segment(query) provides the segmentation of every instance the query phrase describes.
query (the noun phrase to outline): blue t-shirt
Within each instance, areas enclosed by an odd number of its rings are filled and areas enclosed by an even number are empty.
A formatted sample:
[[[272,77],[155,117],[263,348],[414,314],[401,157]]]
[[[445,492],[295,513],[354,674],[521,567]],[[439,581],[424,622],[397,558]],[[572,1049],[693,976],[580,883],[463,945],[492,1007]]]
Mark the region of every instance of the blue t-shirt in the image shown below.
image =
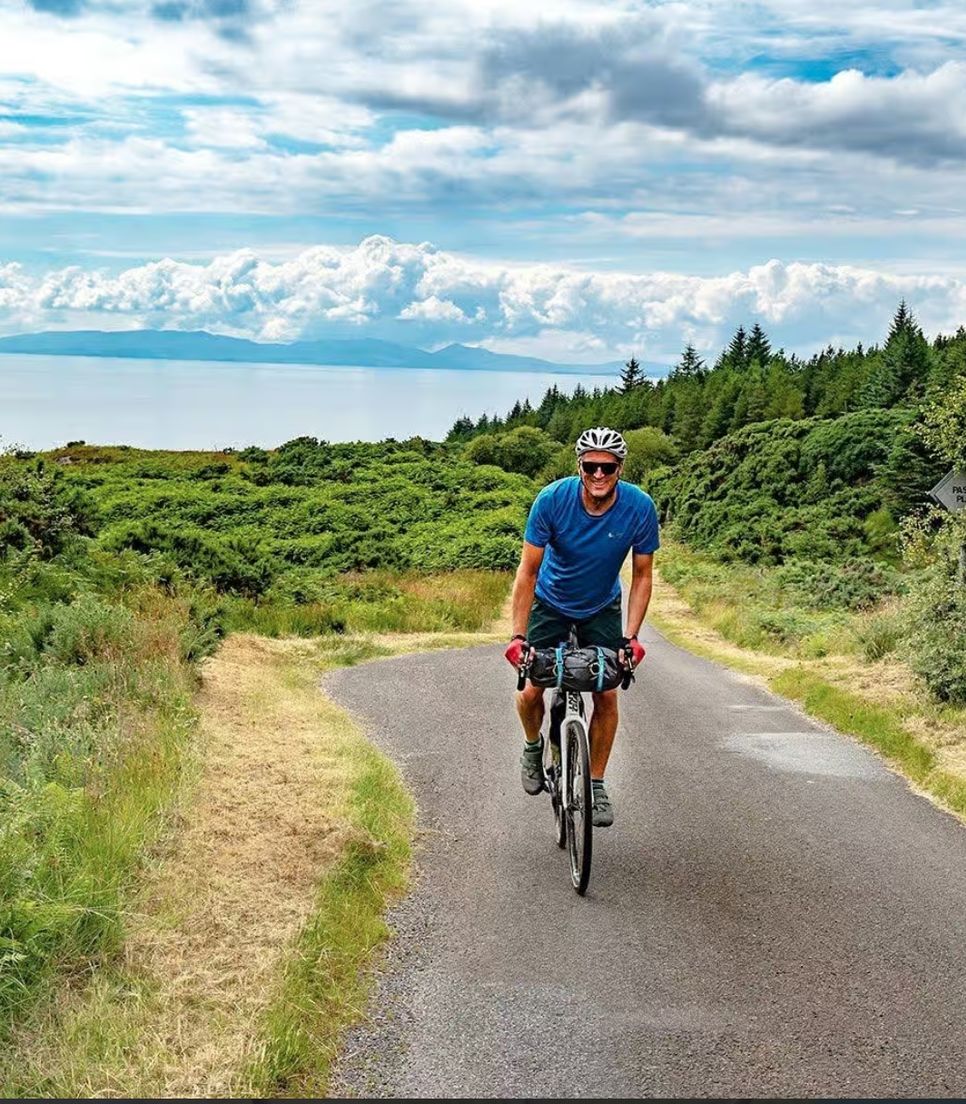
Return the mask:
[[[546,549],[538,574],[535,593],[540,600],[567,617],[583,621],[621,596],[620,570],[630,548],[636,553],[652,553],[659,548],[658,518],[651,497],[634,484],[618,481],[615,503],[601,515],[590,515],[583,504],[579,476],[571,476],[551,483],[540,491],[531,508],[525,532],[526,542]]]

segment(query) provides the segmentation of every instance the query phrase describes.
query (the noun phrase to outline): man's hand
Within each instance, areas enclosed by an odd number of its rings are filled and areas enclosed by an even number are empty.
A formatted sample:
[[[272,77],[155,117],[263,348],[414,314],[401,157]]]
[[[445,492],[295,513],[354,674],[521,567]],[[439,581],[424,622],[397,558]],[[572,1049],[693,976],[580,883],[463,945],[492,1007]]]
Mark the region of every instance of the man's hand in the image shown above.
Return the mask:
[[[626,665],[625,657],[628,649],[631,651],[631,668],[633,669],[637,667],[646,655],[645,649],[636,636],[630,638],[622,637],[622,645],[620,656],[622,664]]]
[[[526,639],[518,633],[511,641],[504,653],[506,660],[516,669],[518,669],[525,657],[529,655],[531,649]]]

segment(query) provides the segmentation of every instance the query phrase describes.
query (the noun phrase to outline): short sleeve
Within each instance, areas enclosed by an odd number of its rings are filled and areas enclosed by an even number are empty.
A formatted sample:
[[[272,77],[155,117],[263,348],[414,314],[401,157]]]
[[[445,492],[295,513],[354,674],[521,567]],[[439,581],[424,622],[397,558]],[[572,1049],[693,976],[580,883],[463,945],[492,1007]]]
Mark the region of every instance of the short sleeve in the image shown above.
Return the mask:
[[[657,514],[653,501],[648,497],[642,505],[642,515],[635,533],[632,547],[635,554],[647,554],[655,552],[659,547],[659,530]]]
[[[545,547],[552,538],[549,504],[546,494],[541,492],[536,498],[531,507],[525,531],[524,540],[537,547]]]

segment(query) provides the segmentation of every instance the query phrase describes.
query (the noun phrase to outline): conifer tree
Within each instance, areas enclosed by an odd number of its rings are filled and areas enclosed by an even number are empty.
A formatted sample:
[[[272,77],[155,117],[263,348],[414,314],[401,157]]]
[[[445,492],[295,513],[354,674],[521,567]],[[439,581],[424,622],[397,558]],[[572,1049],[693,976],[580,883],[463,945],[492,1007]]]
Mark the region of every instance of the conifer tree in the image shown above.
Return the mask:
[[[756,362],[763,367],[767,367],[771,352],[770,342],[760,325],[756,322],[748,338],[745,354],[748,366]]]
[[[922,397],[932,368],[932,351],[912,313],[903,299],[893,318],[886,343],[878,357],[861,396],[861,406],[887,408],[899,403],[915,401]]]
[[[740,371],[747,367],[748,363],[747,350],[747,336],[743,326],[739,325],[723,358],[724,364],[733,369]]]
[[[690,378],[703,375],[706,369],[703,359],[698,354],[690,341],[685,348],[677,365],[672,369],[671,378],[675,379],[684,378]]]
[[[469,417],[464,415],[456,421],[447,436],[447,440],[451,441],[456,440],[467,440],[473,436],[474,430],[474,423]]]
[[[624,367],[621,373],[620,382],[619,393],[625,395],[629,393],[644,382],[644,375],[640,365],[636,358],[632,355],[629,361],[625,363]]]

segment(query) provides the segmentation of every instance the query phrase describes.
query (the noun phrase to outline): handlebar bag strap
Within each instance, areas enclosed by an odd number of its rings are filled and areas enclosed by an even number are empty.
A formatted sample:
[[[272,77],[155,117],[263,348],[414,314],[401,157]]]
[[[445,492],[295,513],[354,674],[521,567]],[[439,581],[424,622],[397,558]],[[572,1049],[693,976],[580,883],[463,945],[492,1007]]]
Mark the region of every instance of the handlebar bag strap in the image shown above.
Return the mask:
[[[557,678],[556,686],[559,690],[563,685],[564,673],[564,664],[563,645],[561,642],[556,649],[556,657],[555,670]]]

